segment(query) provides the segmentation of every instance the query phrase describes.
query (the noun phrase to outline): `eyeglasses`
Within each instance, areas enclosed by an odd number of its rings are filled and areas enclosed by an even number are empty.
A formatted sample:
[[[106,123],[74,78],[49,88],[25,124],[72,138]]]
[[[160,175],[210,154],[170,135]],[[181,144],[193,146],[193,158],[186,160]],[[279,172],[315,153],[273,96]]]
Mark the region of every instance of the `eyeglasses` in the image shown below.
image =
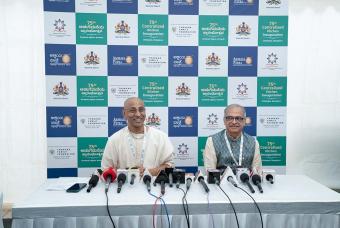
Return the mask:
[[[141,114],[145,114],[145,108],[143,107],[141,107],[137,109],[136,108],[124,109],[128,114],[128,115],[132,115],[131,116],[136,114],[137,112],[137,111]]]
[[[245,118],[241,116],[227,116],[225,117],[226,121],[230,122],[235,120],[237,122],[242,122]]]

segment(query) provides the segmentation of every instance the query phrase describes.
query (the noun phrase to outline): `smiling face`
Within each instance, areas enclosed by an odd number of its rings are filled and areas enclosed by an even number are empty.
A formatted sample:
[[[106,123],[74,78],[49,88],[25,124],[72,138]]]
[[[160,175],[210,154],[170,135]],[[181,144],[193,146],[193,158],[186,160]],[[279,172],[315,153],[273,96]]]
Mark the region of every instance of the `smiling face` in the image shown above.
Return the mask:
[[[144,102],[141,99],[137,98],[130,98],[125,101],[123,113],[124,117],[127,121],[128,126],[129,130],[135,133],[139,133],[143,132],[144,128],[144,122],[146,117],[145,110]]]
[[[225,112],[224,121],[224,123],[226,127],[227,133],[234,138],[236,138],[240,136],[242,132],[246,122],[245,119],[245,115],[244,111],[242,107],[239,107],[235,106],[237,107],[232,107],[228,108]]]

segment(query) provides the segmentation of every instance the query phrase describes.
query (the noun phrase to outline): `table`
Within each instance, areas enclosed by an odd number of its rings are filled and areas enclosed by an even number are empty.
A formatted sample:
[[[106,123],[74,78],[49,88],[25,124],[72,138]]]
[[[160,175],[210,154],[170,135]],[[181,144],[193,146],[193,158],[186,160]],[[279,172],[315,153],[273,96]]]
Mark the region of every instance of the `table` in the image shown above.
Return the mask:
[[[286,228],[291,227],[340,228],[340,194],[335,192],[305,176],[299,175],[277,175],[274,185],[263,183],[264,195],[257,192],[252,195],[257,202],[263,214],[264,227]],[[106,211],[106,198],[104,192],[104,183],[100,183],[88,194],[85,189],[78,193],[67,193],[63,191],[46,191],[46,187],[56,182],[58,179],[50,179],[25,201],[13,205],[12,213],[13,219],[12,228],[50,228],[56,228],[60,227],[73,228],[77,227],[86,228],[94,227],[101,228],[112,227]],[[155,199],[147,193],[145,185],[141,183],[135,183],[135,185],[125,184],[120,194],[116,194],[117,183],[112,183],[108,194],[111,214],[117,227],[152,227],[152,209]],[[189,204],[191,227],[237,227],[232,209],[224,194],[220,191],[216,185],[208,185],[211,192],[207,195],[199,183],[194,182],[188,192],[187,199]],[[231,199],[234,205],[242,228],[249,227],[253,228],[261,227],[260,217],[256,208],[250,198],[240,190],[230,185],[227,181],[223,179],[221,186]],[[181,200],[183,194],[179,189],[167,187],[164,197],[170,216],[171,227],[187,227]],[[163,209],[163,216],[158,209],[156,218],[157,227],[168,227],[168,223]],[[157,187],[152,186],[152,193],[159,195],[160,189],[158,184]],[[71,181],[88,181],[88,179],[75,179]],[[245,189],[247,190],[246,185],[240,185]],[[207,200],[208,196],[210,202],[208,207]]]
[[[2,209],[3,205],[3,194],[4,193],[0,192],[0,228],[3,228],[3,217],[2,215],[3,211],[3,207]]]

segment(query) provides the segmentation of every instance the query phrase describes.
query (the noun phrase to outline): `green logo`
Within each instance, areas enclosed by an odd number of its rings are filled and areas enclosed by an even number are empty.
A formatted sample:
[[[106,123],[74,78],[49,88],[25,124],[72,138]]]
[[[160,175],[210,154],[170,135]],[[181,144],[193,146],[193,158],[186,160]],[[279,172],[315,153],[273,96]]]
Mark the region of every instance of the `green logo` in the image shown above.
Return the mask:
[[[286,137],[257,137],[257,139],[260,145],[260,151],[261,155],[262,163],[265,166],[285,166],[286,164]]]
[[[199,100],[198,102],[199,106],[220,106],[225,107],[227,104],[227,78],[217,77],[200,77],[199,80],[199,94],[198,96]]]
[[[76,43],[79,44],[107,44],[107,23],[106,14],[83,13],[77,13],[76,16]]]
[[[78,106],[107,106],[108,103],[107,98],[107,77],[97,76],[88,76],[90,77],[84,76],[78,76],[77,79],[77,102]]]
[[[139,77],[138,87],[139,89],[139,97],[144,100],[145,105],[148,106],[168,106],[168,78],[166,77]]]
[[[138,22],[138,29],[139,27],[138,35],[139,45],[167,45],[168,43],[168,17],[165,15],[139,15]]]
[[[262,78],[258,78],[257,93],[257,105],[260,106],[286,106],[287,90],[287,78],[285,77],[280,78],[268,77],[260,77]]]
[[[204,153],[205,146],[207,139],[207,137],[199,137],[198,140],[198,166],[204,166],[203,151]]]
[[[206,46],[227,46],[228,44],[228,16],[199,16],[199,45]]]
[[[259,38],[259,46],[287,46],[288,42],[288,17],[286,16],[260,16],[259,19],[259,30],[258,34]]]
[[[85,167],[100,167],[101,165],[101,161],[107,140],[107,138],[78,138],[78,167],[82,168]]]

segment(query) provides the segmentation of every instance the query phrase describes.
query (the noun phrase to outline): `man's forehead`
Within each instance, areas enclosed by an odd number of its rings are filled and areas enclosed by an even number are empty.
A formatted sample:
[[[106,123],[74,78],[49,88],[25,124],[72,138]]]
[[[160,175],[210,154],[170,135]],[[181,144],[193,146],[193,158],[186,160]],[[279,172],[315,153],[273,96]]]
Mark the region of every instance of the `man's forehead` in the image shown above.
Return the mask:
[[[144,103],[141,99],[135,98],[131,99],[129,99],[125,104],[125,108],[132,107],[144,107]]]
[[[229,108],[227,111],[226,109],[226,114],[233,113],[239,113],[244,114],[243,111],[244,110],[240,107],[233,107]]]

